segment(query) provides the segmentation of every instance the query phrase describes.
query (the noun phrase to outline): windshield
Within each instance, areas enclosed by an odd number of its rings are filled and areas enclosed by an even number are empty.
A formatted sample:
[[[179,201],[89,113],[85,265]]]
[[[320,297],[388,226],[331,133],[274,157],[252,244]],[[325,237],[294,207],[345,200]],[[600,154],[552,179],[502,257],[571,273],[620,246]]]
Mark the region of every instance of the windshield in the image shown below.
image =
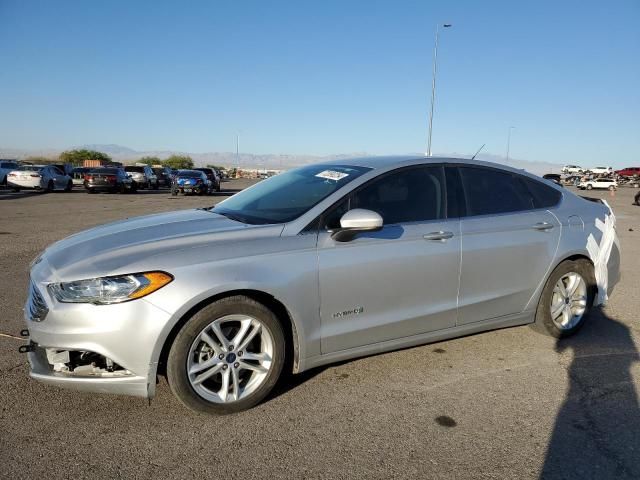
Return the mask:
[[[216,206],[213,211],[244,223],[257,224],[268,224],[288,222],[293,220],[306,212],[311,208],[337,190],[371,169],[365,167],[333,165],[313,165],[287,171],[263,181],[248,189],[238,193]]]

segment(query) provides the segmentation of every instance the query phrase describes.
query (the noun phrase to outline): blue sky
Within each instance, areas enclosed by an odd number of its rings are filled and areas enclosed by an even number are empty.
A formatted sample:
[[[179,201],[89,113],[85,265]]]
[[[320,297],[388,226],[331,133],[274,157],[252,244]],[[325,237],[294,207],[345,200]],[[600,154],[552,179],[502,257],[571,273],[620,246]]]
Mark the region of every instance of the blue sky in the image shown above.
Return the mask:
[[[236,132],[241,132],[241,151],[249,153],[323,154],[361,152],[376,154],[425,151],[434,29],[438,22],[454,23],[441,36],[433,149],[435,153],[473,153],[483,142],[487,153],[505,155],[508,126],[514,126],[510,154],[521,159],[566,163],[626,165],[640,164],[640,3],[636,1],[361,1],[135,1],[46,1],[0,0],[0,146],[16,148],[64,148],[80,144],[115,143],[138,149],[174,149],[194,152],[234,150]]]

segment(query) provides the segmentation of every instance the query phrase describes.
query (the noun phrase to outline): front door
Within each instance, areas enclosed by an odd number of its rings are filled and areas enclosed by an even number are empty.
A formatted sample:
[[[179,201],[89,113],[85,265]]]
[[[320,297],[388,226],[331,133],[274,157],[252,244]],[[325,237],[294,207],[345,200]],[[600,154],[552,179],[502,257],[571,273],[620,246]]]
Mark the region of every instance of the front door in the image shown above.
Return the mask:
[[[445,193],[442,166],[419,166],[397,170],[373,180],[347,197],[326,216],[322,227],[330,228],[337,227],[342,214],[352,208],[363,208],[378,212],[384,220],[384,228],[378,232],[360,234],[350,242],[338,242],[323,228],[318,240],[319,283],[321,308],[322,352],[327,353],[363,346],[456,326],[456,318],[460,250],[459,219],[445,219]]]

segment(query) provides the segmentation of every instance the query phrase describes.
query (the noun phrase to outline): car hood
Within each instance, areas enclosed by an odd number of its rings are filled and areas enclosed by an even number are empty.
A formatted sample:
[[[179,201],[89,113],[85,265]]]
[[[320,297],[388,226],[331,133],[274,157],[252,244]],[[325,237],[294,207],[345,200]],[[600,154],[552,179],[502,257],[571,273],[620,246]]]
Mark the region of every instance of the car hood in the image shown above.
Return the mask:
[[[43,257],[51,270],[51,274],[59,281],[125,273],[131,273],[132,268],[140,268],[152,257],[161,257],[172,251],[205,246],[212,247],[216,244],[259,238],[280,236],[284,225],[249,225],[232,220],[208,210],[197,209],[172,212],[138,217],[103,225],[72,235],[52,245],[44,252]],[[161,261],[152,263],[159,265]]]

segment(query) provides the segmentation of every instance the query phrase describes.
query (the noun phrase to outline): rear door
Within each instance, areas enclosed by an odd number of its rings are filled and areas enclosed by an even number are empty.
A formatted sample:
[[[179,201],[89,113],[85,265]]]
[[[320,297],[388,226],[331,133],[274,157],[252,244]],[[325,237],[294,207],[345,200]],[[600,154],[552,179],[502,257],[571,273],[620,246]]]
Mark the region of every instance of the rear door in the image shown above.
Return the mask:
[[[326,213],[322,220],[318,243],[319,281],[321,304],[321,347],[323,354],[401,338],[456,326],[456,316],[460,250],[459,219],[447,219],[443,167],[438,165],[404,168],[380,176],[349,195]],[[385,222],[382,231],[361,234],[349,242],[334,242],[328,229],[339,226],[339,219],[347,211],[354,208],[362,208],[378,212]]]
[[[550,267],[559,243],[561,226],[557,219],[531,193],[538,183],[543,188],[553,188],[514,173],[498,169],[472,166],[458,166],[458,170],[464,191],[466,216],[461,220],[461,261],[458,324],[462,325],[522,312]]]

